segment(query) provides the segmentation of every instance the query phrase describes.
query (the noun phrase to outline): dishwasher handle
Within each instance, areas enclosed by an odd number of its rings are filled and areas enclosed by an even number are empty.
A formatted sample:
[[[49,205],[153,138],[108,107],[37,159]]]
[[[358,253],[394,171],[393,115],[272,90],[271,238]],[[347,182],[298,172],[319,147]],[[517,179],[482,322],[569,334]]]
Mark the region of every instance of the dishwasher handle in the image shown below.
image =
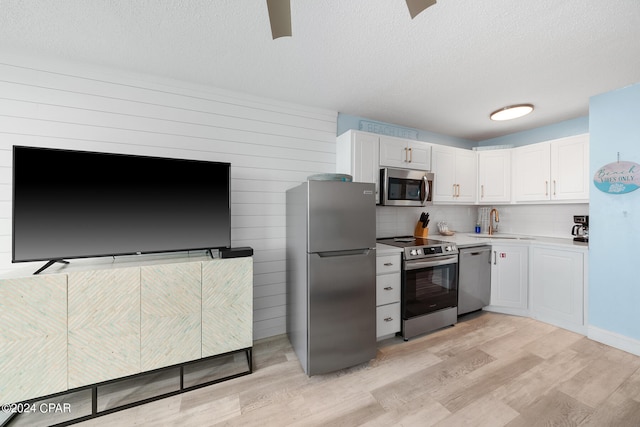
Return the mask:
[[[477,256],[489,254],[488,258],[488,262],[492,264],[491,254],[490,256],[491,248],[487,246],[488,247],[474,248],[464,249],[460,251],[460,255],[461,261],[462,262],[464,258]]]

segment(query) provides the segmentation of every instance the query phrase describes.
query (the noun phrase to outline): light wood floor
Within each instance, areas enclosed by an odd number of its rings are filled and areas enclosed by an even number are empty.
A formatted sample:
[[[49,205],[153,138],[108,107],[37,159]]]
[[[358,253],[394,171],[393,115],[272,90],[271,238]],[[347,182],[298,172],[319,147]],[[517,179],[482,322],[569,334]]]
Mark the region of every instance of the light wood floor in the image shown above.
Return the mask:
[[[255,372],[247,376],[95,419],[78,425],[83,426],[286,426],[290,425],[369,426],[595,426],[640,427],[640,357],[597,343],[577,334],[530,319],[484,312],[462,318],[458,325],[405,342],[396,337],[381,343],[377,358],[369,363],[328,375],[308,377],[303,373],[286,337],[280,336],[256,342],[254,350]]]

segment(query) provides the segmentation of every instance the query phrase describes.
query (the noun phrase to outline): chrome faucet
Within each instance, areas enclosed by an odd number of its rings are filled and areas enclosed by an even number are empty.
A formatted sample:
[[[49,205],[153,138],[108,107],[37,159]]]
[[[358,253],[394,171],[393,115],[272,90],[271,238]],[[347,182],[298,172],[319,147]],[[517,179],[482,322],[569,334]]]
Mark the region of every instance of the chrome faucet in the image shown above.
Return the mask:
[[[488,234],[493,235],[496,231],[497,233],[498,226],[496,223],[495,227],[493,223],[495,217],[495,222],[498,223],[499,221],[499,216],[498,211],[496,208],[492,208],[489,215],[489,229]]]

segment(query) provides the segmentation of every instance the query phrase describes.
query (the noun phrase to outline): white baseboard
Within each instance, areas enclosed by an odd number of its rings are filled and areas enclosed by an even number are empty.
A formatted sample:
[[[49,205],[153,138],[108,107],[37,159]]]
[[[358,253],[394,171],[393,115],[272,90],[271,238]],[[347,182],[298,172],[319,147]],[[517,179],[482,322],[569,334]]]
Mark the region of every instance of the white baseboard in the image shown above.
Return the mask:
[[[530,317],[530,313],[527,309],[496,306],[490,305],[483,308],[483,310],[493,312],[504,314],[519,316],[524,317]]]
[[[640,356],[640,341],[623,335],[602,329],[592,326],[588,326],[588,332],[587,337],[593,340],[630,353],[636,355]]]

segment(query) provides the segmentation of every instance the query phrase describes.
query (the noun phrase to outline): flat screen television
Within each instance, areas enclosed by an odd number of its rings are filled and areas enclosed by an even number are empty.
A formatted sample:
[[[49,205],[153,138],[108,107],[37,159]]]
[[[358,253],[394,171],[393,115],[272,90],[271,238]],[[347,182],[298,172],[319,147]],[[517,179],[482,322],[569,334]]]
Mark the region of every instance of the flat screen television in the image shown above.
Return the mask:
[[[20,146],[13,146],[13,213],[12,262],[53,261],[81,258],[223,248],[230,248],[230,163],[128,155]]]

